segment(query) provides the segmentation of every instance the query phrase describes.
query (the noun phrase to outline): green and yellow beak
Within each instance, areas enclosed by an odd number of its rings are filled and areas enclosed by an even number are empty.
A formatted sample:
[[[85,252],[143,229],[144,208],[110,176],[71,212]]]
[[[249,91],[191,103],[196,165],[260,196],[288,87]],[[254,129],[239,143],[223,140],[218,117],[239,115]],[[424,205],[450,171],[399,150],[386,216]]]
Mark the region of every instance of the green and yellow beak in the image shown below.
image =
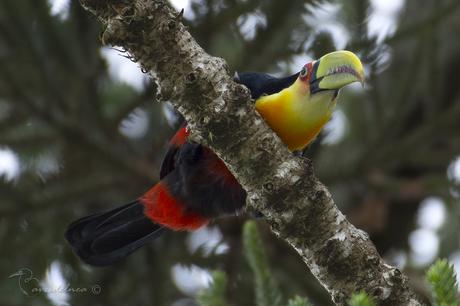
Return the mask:
[[[351,83],[356,82],[364,83],[364,70],[360,60],[353,52],[343,50],[329,53],[323,56],[313,64],[313,69],[310,81],[310,90],[311,94],[321,91],[328,90],[337,90]]]

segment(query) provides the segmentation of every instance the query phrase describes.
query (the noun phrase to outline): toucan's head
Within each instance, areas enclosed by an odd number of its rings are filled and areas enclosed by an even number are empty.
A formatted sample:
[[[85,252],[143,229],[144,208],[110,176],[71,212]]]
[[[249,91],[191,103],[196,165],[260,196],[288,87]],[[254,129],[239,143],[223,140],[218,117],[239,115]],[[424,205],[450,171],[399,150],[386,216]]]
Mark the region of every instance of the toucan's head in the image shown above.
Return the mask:
[[[315,138],[329,119],[336,104],[336,97],[339,89],[348,84],[355,82],[363,82],[364,78],[363,66],[356,55],[348,51],[337,51],[325,55],[319,59],[305,65],[299,74],[293,75],[282,79],[278,79],[264,75],[259,77],[259,82],[269,83],[263,88],[274,89],[274,93],[260,96],[256,101],[256,109],[270,126],[291,150],[302,150]],[[281,89],[274,85],[285,85]],[[290,82],[290,86],[286,87],[286,82]]]
[[[306,64],[300,72],[298,78],[302,85],[308,86],[311,96],[322,91],[329,91],[331,90],[336,92],[343,87],[351,83],[356,82],[364,83],[364,72],[362,64],[358,57],[353,52],[343,50],[329,53],[323,56],[319,59]]]

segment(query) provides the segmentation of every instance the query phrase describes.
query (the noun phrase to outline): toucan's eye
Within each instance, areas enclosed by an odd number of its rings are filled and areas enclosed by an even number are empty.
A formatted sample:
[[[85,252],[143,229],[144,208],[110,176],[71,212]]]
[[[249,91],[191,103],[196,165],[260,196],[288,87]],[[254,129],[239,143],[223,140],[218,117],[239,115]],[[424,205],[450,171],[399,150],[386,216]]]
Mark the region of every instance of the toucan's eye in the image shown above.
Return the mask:
[[[300,77],[303,78],[305,78],[306,77],[308,72],[306,67],[303,67],[300,73]]]

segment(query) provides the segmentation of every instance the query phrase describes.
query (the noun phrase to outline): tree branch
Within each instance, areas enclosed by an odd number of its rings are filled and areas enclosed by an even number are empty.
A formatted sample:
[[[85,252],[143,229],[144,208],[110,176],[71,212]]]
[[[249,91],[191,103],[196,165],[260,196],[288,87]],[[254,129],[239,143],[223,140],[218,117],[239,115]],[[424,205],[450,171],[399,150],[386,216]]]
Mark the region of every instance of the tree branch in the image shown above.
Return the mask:
[[[159,84],[159,90],[163,99],[170,100],[186,119],[191,129],[193,139],[210,147],[223,159],[248,193],[248,206],[262,212],[274,232],[296,249],[312,272],[330,293],[337,304],[343,305],[353,292],[363,289],[374,296],[381,305],[422,305],[408,286],[408,280],[400,271],[384,263],[366,233],[355,228],[336,207],[328,190],[314,177],[311,161],[293,156],[256,113],[248,91],[244,86],[234,83],[224,60],[208,55],[191,36],[180,21],[181,15],[174,11],[165,0],[81,0],[83,6],[99,17],[105,28],[102,37],[104,43],[124,47]]]

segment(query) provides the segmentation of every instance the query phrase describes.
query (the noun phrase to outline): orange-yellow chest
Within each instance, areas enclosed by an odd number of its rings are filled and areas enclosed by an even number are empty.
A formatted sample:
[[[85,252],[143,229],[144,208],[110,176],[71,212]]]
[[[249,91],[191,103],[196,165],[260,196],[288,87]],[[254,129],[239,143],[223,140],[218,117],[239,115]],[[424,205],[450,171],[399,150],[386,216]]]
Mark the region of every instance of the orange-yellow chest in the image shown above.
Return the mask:
[[[259,98],[256,102],[256,109],[261,115],[274,132],[278,135],[291,151],[304,149],[311,141],[313,141],[327,121],[329,120],[336,103],[332,92],[327,91],[318,93],[310,97],[309,93],[302,91],[302,85],[298,79],[294,84],[278,93]]]

